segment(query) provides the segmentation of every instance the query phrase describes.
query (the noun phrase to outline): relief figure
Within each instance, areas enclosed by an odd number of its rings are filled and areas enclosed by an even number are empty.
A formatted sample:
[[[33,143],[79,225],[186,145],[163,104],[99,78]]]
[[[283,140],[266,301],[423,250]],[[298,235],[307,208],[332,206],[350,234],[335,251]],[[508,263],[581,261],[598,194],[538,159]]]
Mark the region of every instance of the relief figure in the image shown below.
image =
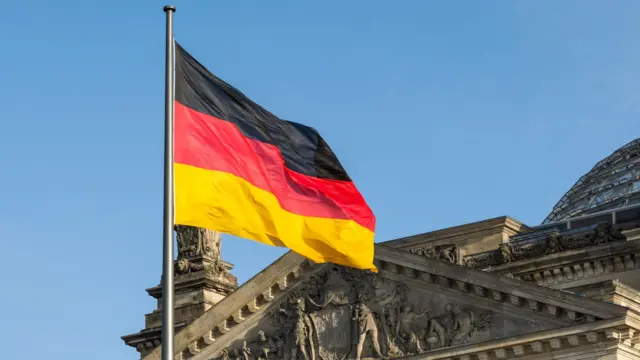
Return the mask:
[[[257,354],[257,360],[264,360],[281,359],[278,356],[278,349],[275,342],[272,338],[267,336],[261,329],[258,333],[258,341],[255,343],[258,349]]]
[[[374,355],[381,358],[382,356],[378,339],[378,328],[373,314],[369,308],[362,302],[359,302],[356,306],[353,319],[357,322],[358,328],[358,337],[356,349],[356,360],[360,360],[361,358],[365,341],[368,335],[371,335],[371,339],[373,344]]]
[[[315,360],[315,344],[313,339],[314,335],[314,328],[311,320],[305,312],[304,299],[299,297],[295,302],[295,308],[293,312],[288,311],[285,309],[280,309],[281,313],[294,320],[293,334],[294,345],[291,350],[291,360],[297,360],[299,352],[304,360]],[[311,356],[308,355],[310,351]]]
[[[405,349],[409,352],[414,353],[422,353],[422,347],[420,343],[419,334],[421,330],[416,328],[416,320],[423,318],[429,313],[429,309],[420,314],[414,313],[410,304],[405,304],[402,311],[398,315],[398,319],[395,331],[395,338],[397,339],[401,333],[406,337],[407,344]]]
[[[547,254],[551,254],[559,252],[564,251],[564,248],[561,241],[562,238],[559,232],[555,231],[547,236],[547,248],[545,253]]]
[[[434,348],[442,348],[450,346],[455,327],[455,316],[452,304],[445,304],[445,313],[430,319],[427,332],[426,341],[430,350]]]
[[[596,245],[603,244],[618,240],[623,240],[626,238],[619,230],[615,229],[609,224],[607,222],[598,224],[594,230],[593,235],[593,244]]]

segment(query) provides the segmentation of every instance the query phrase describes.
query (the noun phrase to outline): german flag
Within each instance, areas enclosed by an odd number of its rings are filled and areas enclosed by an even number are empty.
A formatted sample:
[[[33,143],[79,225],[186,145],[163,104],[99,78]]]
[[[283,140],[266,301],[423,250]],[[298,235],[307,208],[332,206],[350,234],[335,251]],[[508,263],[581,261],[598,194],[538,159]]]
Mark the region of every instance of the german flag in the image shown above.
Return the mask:
[[[174,159],[175,223],[211,229],[274,246],[286,247],[318,263],[330,262],[361,269],[377,270],[373,264],[375,219],[374,215],[330,148],[315,129],[280,119],[249,99],[239,91],[215,76],[176,43],[175,48],[175,114]]]

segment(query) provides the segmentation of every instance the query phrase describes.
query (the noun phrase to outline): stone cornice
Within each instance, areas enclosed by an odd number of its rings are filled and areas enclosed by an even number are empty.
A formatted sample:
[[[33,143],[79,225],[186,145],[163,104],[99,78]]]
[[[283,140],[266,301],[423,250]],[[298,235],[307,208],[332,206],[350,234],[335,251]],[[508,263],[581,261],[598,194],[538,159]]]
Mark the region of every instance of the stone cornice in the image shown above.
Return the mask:
[[[619,296],[622,298],[626,299],[628,303],[635,303],[635,311],[638,311],[640,314],[639,308],[640,310],[640,294],[637,290],[618,281],[613,281],[612,284],[614,288],[614,295]]]
[[[137,333],[124,336],[121,337],[127,344],[136,348],[141,354],[145,354],[157,346],[161,344],[160,337],[161,339],[161,328],[155,328],[153,329],[146,329],[142,331]],[[187,324],[184,322],[174,324],[175,331],[177,332],[184,328]]]
[[[610,343],[615,344],[624,343],[628,346],[635,347],[638,340],[638,331],[633,328],[622,318],[604,320],[562,328],[526,334],[509,338],[432,351],[423,354],[402,358],[409,360],[415,359],[444,360],[467,360],[476,359],[480,360],[509,359],[523,357],[571,348],[577,348],[585,345]]]
[[[511,274],[516,275],[534,271],[542,271],[565,267],[573,264],[605,257],[619,255],[640,253],[640,242],[634,241],[618,241],[605,244],[597,245],[574,250],[569,250],[547,255],[542,257],[517,261],[513,261],[509,263],[495,266],[485,269],[492,272],[502,274]]]
[[[226,282],[224,280],[203,276],[199,273],[195,273],[191,274],[186,274],[175,277],[181,281],[176,281],[175,290],[177,292],[183,289],[194,287],[199,287],[218,291],[222,294],[228,295],[237,289],[237,285]],[[159,285],[154,287],[146,289],[147,293],[154,298],[159,299],[162,297],[162,286]]]
[[[578,293],[584,296],[601,301],[614,303],[628,308],[628,309],[634,313],[629,317],[640,318],[640,292],[637,290],[617,280],[610,280],[605,282],[595,283],[585,287],[572,289],[574,293]]]
[[[618,242],[628,241],[627,235],[640,227],[640,222],[631,222],[611,226],[606,223],[597,223],[583,228],[558,231],[553,229],[521,235],[510,238],[508,242],[499,244],[494,250],[469,254],[464,257],[462,263],[467,266],[488,271],[498,271],[516,266],[521,263],[528,263],[539,267],[545,259],[553,261],[555,254],[584,250],[587,252],[596,247]]]
[[[505,227],[511,235],[527,233],[528,233],[534,230],[533,229],[517,220],[508,216],[504,216],[505,222]]]
[[[556,288],[563,288],[579,286],[597,279],[601,281],[607,277],[613,279],[617,273],[633,270],[640,267],[640,241],[623,241],[590,247],[578,250],[572,250],[549,255],[542,258],[520,261],[490,268],[488,271],[510,276],[516,279]]]
[[[623,307],[612,304],[603,303],[571,294],[487,272],[476,271],[457,265],[424,257],[406,252],[402,252],[383,246],[376,246],[376,258],[381,270],[397,272],[435,284],[440,284],[463,291],[472,292],[480,296],[493,298],[497,301],[508,302],[521,306],[526,304],[533,309],[544,309],[554,316],[577,319],[581,313],[589,318],[605,319],[624,315],[627,311]]]
[[[447,228],[382,242],[385,246],[397,248],[407,248],[427,243],[436,245],[443,243],[457,243],[465,240],[471,235],[477,236],[503,232],[504,230],[509,235],[528,232],[532,229],[516,220],[507,216],[503,216],[495,218]],[[452,241],[455,237],[458,240]]]

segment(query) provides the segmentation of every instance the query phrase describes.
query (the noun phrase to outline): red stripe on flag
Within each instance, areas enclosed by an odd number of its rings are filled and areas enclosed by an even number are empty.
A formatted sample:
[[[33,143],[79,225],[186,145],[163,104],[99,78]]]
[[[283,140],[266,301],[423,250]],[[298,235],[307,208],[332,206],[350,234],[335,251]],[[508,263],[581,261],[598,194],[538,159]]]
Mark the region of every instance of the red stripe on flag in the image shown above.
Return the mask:
[[[318,178],[298,173],[286,167],[278,147],[245,137],[234,124],[193,110],[175,101],[175,117],[174,162],[205,169],[230,173],[243,179],[257,187],[273,194],[283,209],[292,213],[304,216],[343,219],[349,219],[372,231],[375,231],[375,217],[360,193],[352,182]]]

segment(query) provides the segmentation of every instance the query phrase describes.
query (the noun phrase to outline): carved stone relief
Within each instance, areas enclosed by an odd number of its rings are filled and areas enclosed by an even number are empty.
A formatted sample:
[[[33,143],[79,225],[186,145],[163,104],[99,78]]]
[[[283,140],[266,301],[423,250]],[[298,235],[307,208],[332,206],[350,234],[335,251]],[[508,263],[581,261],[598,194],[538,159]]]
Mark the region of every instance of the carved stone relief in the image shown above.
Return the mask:
[[[460,256],[459,248],[455,245],[445,245],[429,246],[421,248],[413,248],[409,250],[410,252],[428,257],[437,259],[452,263],[457,263]]]
[[[206,256],[214,258],[220,257],[221,238],[221,234],[215,231],[197,227],[182,225],[176,225],[175,228],[177,234],[178,250],[178,259],[199,256]]]
[[[594,230],[593,237],[593,243],[594,245],[607,243],[621,240],[625,240],[626,238],[618,229],[614,229],[610,224],[606,223],[598,224]]]
[[[547,236],[547,246],[545,250],[545,254],[551,254],[559,252],[564,251],[564,246],[562,243],[562,237],[558,231],[553,232]]]
[[[498,250],[500,255],[500,262],[504,264],[504,263],[508,263],[515,259],[515,257],[511,247],[511,244],[507,243],[500,243],[499,246]]]
[[[298,360],[337,360],[375,358],[393,358],[476,341],[480,333],[488,333],[491,322],[491,312],[481,312],[427,296],[420,291],[408,288],[405,284],[385,278],[377,274],[331,265],[327,271],[313,277],[299,287],[282,303],[273,307],[266,318],[245,336],[242,344],[236,342],[222,352],[220,359],[233,359],[234,355],[242,354],[245,360],[269,360],[273,359]]]
[[[568,250],[573,250],[616,241],[624,240],[626,238],[619,229],[613,227],[607,223],[602,223],[583,229],[574,229],[566,230],[562,232],[556,231],[526,240],[509,242],[500,244],[498,249],[483,253],[465,256],[462,262],[463,265],[476,268],[485,268],[491,266],[496,266],[516,261],[535,258]]]
[[[221,257],[221,235],[219,232],[197,227],[182,225],[176,225],[175,228],[177,234],[178,252],[178,258],[175,269],[176,274],[180,275],[200,271],[204,271],[209,275],[217,275],[225,272]],[[202,261],[202,258],[208,258],[207,261]],[[194,258],[200,259],[194,262]]]

